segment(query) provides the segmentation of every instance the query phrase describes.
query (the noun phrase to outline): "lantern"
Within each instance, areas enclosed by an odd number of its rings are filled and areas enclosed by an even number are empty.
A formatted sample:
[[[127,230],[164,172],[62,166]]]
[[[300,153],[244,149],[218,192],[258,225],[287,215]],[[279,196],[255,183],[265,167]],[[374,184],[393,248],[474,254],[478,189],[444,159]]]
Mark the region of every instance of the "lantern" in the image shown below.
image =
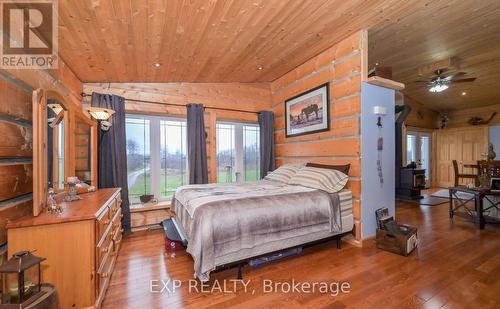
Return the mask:
[[[46,259],[35,256],[27,251],[23,251],[14,254],[11,259],[1,266],[0,267],[0,273],[2,277],[2,296],[1,303],[4,304],[12,305],[12,308],[23,308],[34,301],[40,298],[45,292],[42,291],[41,282],[41,274],[40,263]]]

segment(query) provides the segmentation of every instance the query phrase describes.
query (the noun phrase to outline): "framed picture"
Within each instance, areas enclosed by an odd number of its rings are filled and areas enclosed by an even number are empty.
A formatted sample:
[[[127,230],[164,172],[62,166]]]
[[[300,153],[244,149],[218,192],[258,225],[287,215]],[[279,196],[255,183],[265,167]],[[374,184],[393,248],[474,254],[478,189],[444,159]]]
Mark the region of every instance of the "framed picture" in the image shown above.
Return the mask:
[[[330,130],[329,107],[329,87],[328,83],[323,84],[323,85],[307,91],[285,101],[285,121],[286,137],[289,137],[326,131]]]

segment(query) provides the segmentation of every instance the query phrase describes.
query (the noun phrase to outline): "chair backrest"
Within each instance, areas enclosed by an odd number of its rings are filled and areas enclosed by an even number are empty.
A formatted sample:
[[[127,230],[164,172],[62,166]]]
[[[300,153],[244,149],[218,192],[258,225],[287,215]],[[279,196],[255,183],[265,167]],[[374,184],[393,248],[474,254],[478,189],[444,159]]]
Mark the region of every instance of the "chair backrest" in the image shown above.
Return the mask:
[[[459,174],[458,169],[458,165],[457,160],[452,160],[454,172],[455,173],[455,177]]]

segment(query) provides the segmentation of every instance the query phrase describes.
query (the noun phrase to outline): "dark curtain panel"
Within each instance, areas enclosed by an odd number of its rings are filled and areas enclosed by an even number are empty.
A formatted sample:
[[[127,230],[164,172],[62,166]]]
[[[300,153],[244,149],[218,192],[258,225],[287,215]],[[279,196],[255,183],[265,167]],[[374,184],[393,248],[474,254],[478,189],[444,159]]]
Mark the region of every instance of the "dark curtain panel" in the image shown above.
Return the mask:
[[[204,123],[204,108],[202,104],[187,104],[187,147],[188,157],[189,179],[189,184],[204,184],[208,183],[208,165],[207,161],[206,138]]]
[[[130,220],[130,211],[128,195],[127,170],[126,141],[125,118],[125,99],[120,96],[96,93],[92,93],[91,106],[113,109],[115,112],[109,121],[112,123],[112,127],[107,132],[103,132],[99,127],[98,168],[98,184],[100,188],[106,188],[121,187],[122,206],[121,204],[123,216],[122,221],[122,225],[126,234],[130,233],[131,229]]]
[[[267,111],[262,111],[258,113],[258,118],[260,129],[260,177],[263,178],[271,171],[275,170],[275,154],[274,131],[274,116],[273,112]]]

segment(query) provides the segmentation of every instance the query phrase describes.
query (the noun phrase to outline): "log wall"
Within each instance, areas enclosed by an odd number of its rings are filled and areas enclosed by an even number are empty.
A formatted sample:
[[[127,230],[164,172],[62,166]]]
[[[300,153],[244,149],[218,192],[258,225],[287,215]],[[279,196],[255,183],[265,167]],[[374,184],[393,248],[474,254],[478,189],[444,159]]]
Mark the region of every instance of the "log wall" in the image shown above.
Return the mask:
[[[33,187],[32,150],[32,131],[31,127],[32,117],[32,106],[31,93],[28,88],[7,79],[0,78],[0,245],[5,243],[7,239],[5,227],[8,220],[16,218],[31,213],[32,205],[32,199],[31,194]]]
[[[361,240],[360,227],[361,210],[360,131],[360,121],[361,105],[360,101],[361,83],[365,78],[366,54],[366,35],[365,31],[360,31],[328,49],[271,83],[272,101],[272,108],[276,117],[275,130],[276,152],[276,160],[277,166],[289,163],[310,162],[329,164],[351,164],[350,179],[347,186],[352,190],[354,198],[354,213],[357,240]],[[330,131],[287,138],[285,132],[285,100],[327,82],[329,83],[330,106]]]

